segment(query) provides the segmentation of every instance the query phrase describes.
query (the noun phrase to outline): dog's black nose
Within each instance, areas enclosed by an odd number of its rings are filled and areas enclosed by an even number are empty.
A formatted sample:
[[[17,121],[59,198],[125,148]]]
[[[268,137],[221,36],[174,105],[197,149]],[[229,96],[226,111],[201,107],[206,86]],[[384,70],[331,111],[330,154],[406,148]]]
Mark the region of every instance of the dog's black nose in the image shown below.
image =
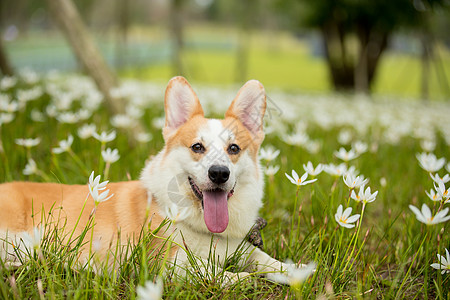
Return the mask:
[[[221,184],[226,182],[229,179],[230,171],[227,166],[216,165],[214,165],[210,167],[208,171],[208,175],[211,181],[217,184]]]

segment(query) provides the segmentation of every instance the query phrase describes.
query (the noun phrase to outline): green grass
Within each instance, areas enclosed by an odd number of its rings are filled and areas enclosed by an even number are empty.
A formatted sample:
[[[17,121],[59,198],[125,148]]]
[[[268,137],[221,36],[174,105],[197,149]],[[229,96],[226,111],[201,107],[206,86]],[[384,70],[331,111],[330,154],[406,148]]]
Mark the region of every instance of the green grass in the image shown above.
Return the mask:
[[[292,287],[279,285],[266,281],[257,274],[231,287],[220,286],[223,275],[202,277],[195,262],[185,281],[164,276],[164,297],[169,299],[192,298],[207,299],[314,298],[320,295],[341,299],[354,298],[408,298],[449,299],[450,274],[443,275],[429,266],[450,245],[449,222],[427,227],[416,220],[407,204],[430,203],[423,191],[432,187],[432,180],[418,165],[415,154],[421,151],[418,140],[405,136],[397,146],[379,141],[378,151],[365,153],[351,163],[369,179],[373,191],[378,190],[379,194],[375,202],[367,204],[361,226],[351,229],[340,228],[333,218],[339,204],[353,206],[353,213],[361,213],[362,205],[348,199],[349,191],[341,179],[323,173],[318,176],[318,182],[300,188],[296,197],[296,189],[283,174],[294,169],[301,173],[302,165],[308,161],[319,163],[339,162],[332,153],[340,147],[336,138],[342,128],[338,125],[326,131],[315,125],[309,125],[308,134],[323,141],[323,148],[314,155],[300,147],[286,144],[280,136],[273,134],[267,135],[264,145],[274,145],[282,152],[273,164],[280,164],[280,171],[272,178],[267,178],[262,215],[269,223],[263,231],[265,252],[282,261],[290,258],[295,262],[317,262],[317,271],[304,284]],[[135,299],[137,287],[149,280],[154,281],[166,266],[161,265],[161,252],[147,246],[156,238],[147,231],[139,244],[128,248],[129,258],[122,260],[114,273],[106,269],[97,273],[89,266],[72,267],[80,246],[75,246],[69,251],[63,247],[61,233],[48,227],[41,250],[18,267],[8,268],[0,260],[0,299],[79,298],[93,299],[106,298]],[[44,110],[51,99],[47,93],[38,99],[27,103],[26,107],[17,113],[13,122],[0,126],[0,132],[4,150],[1,154],[0,181],[24,180],[45,181],[40,175],[24,176],[22,171],[28,159],[26,149],[15,144],[15,138],[40,137],[42,142],[29,152],[39,167],[53,182],[86,184],[89,172],[103,173],[99,142],[93,139],[81,140],[76,136],[79,125],[63,124],[51,118],[42,123],[31,121],[30,116],[32,109]],[[162,102],[146,107],[143,125],[155,137],[149,143],[130,146],[126,133],[120,131],[117,138],[106,146],[119,149],[121,159],[112,165],[109,178],[113,181],[137,179],[146,159],[155,154],[164,146],[160,130],[151,126],[153,119],[162,115]],[[67,138],[69,133],[76,137],[72,149],[82,162],[78,164],[68,153],[53,155],[49,149],[56,146],[59,140]],[[107,130],[111,128],[106,110],[101,107],[85,122],[95,123],[98,129]],[[436,156],[450,158],[450,150],[438,134]],[[376,141],[377,127],[375,123],[366,137],[366,142]],[[229,257],[229,270],[240,270]],[[26,89],[32,87],[20,81],[19,88]],[[77,110],[80,104],[77,100],[71,109]],[[384,188],[380,183],[382,177],[388,182]],[[15,97],[17,88],[6,93]],[[285,122],[289,129],[293,124]],[[86,234],[92,228],[87,225]]]
[[[249,42],[247,79],[259,79],[265,86],[287,91],[320,92],[330,92],[332,87],[325,59],[321,57],[312,55],[311,47],[305,39],[297,39],[288,33],[275,31],[276,32],[256,32],[248,37]],[[227,85],[238,82],[240,78],[237,74],[237,41],[238,33],[231,29],[203,27],[187,28],[187,43],[198,40],[230,42],[233,47],[225,49],[209,49],[194,45],[187,47],[183,55],[184,74],[189,80],[199,83],[208,83],[216,85]],[[373,86],[373,94],[386,95],[402,98],[421,98],[421,77],[422,69],[419,55],[386,51],[383,56]],[[448,88],[448,78],[450,78],[450,54],[445,47],[436,47],[436,53],[439,58],[432,61],[430,66],[429,95],[430,99],[448,99],[450,96]],[[167,82],[175,73],[169,62],[146,67],[121,70],[119,74],[127,78],[134,78]],[[438,76],[437,68],[442,68],[446,77]]]
[[[313,42],[306,38],[298,38],[286,31],[256,30],[243,40],[248,41],[248,65],[245,79],[258,79],[268,88],[315,93],[332,92],[333,88],[324,57],[312,55]],[[183,54],[184,75],[192,82],[219,85],[241,84],[242,79],[237,74],[237,49],[239,42],[239,32],[236,28],[211,24],[192,24],[185,28],[186,49]],[[129,45],[125,47],[128,56],[121,60],[134,62],[131,67],[117,70],[121,77],[155,81],[166,83],[175,74],[170,61],[170,36],[167,31],[156,26],[132,27],[129,33]],[[5,44],[13,63],[21,67],[32,64],[44,70],[57,67],[70,69],[76,66],[75,60],[69,48],[60,33],[53,31],[42,32],[37,30]],[[383,55],[372,88],[374,95],[388,95],[400,98],[421,98],[422,78],[422,68],[420,55],[391,51],[386,51]],[[430,63],[429,78],[429,99],[449,99],[450,55],[449,49],[442,45],[435,45],[435,59]],[[115,32],[100,32],[97,38],[98,45],[112,67],[117,67]],[[317,36],[315,43],[319,43]]]

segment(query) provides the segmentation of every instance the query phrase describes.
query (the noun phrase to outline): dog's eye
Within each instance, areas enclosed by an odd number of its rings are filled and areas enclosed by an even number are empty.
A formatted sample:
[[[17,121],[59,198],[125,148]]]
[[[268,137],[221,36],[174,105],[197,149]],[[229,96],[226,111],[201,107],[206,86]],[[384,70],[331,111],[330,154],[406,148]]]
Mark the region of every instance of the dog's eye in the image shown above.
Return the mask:
[[[191,150],[196,153],[204,153],[206,149],[205,148],[201,143],[196,143],[191,146]]]
[[[229,144],[228,150],[227,150],[229,154],[237,154],[239,153],[241,149],[240,148],[237,144],[231,144],[230,146]]]

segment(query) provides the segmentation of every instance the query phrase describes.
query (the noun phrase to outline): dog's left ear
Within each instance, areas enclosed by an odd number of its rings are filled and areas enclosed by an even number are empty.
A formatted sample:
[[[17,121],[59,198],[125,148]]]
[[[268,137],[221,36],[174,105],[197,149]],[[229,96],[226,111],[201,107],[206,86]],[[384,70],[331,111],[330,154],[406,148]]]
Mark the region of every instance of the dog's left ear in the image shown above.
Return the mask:
[[[169,135],[194,116],[197,115],[205,115],[197,96],[188,82],[183,76],[177,76],[170,80],[167,86],[165,94],[165,122],[164,135],[169,134]]]
[[[240,120],[245,127],[254,135],[263,137],[263,120],[266,108],[266,94],[263,86],[258,80],[250,80],[242,87],[226,112],[225,117],[234,117]]]

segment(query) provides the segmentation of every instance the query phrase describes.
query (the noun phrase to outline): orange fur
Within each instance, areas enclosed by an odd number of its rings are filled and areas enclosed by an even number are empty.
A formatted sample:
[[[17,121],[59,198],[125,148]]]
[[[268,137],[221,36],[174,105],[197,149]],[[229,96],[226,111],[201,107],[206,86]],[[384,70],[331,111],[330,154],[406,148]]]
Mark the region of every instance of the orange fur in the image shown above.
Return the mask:
[[[89,222],[89,217],[94,207],[94,203],[91,197],[87,197],[89,193],[89,187],[85,185],[69,185],[49,183],[13,182],[0,184],[0,223],[0,229],[7,229],[11,232],[31,231],[34,226],[40,225],[43,218],[45,223],[60,227],[65,226],[66,233],[75,229],[75,236],[79,235]],[[120,229],[121,242],[125,242],[129,239],[135,242],[146,222],[147,191],[143,187],[139,181],[108,183],[108,189],[115,195],[106,202],[99,204],[95,214],[94,239],[102,237],[100,252],[104,252],[113,240],[115,240]],[[149,216],[151,220],[151,230],[156,229],[164,218],[160,216],[158,204],[154,201],[150,207]],[[76,222],[80,216],[79,224],[75,228]],[[82,208],[86,200],[86,206]]]

